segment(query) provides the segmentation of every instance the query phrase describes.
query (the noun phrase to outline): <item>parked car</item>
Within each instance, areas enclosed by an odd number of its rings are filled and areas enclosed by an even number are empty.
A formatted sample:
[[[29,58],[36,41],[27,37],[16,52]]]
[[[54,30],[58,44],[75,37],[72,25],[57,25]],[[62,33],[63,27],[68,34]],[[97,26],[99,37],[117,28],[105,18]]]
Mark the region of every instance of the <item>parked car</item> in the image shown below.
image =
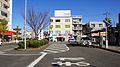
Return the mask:
[[[0,42],[0,47],[2,44],[2,42]]]
[[[88,46],[92,44],[91,39],[90,37],[82,37],[78,43],[78,44],[86,46]]]
[[[76,44],[77,43],[75,39],[74,38],[70,38],[69,40],[68,38],[68,43],[71,44]]]

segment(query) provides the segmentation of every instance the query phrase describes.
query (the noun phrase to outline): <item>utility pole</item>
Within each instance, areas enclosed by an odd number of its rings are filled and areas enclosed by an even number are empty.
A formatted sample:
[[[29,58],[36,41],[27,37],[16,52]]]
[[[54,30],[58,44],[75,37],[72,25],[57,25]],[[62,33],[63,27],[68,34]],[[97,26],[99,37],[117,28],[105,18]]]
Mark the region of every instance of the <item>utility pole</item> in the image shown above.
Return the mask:
[[[107,24],[111,24],[108,22],[108,15],[111,14],[107,12],[103,14],[106,16],[106,19],[102,21],[105,22],[106,26],[106,43],[105,48],[108,48],[108,36],[107,38],[108,34],[108,31],[107,33],[108,29],[107,30],[108,26]]]
[[[26,49],[26,16],[27,4],[27,0],[25,0],[25,9],[24,7],[25,12],[24,23],[24,49]]]

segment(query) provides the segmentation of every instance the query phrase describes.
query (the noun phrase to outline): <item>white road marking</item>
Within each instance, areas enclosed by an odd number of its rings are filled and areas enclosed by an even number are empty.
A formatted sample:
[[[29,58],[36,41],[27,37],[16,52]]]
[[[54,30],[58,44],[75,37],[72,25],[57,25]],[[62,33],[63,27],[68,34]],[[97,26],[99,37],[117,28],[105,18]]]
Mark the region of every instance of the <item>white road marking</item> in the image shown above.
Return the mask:
[[[5,53],[1,54],[0,52],[0,55],[9,56],[31,56],[40,55],[42,54],[3,54]]]
[[[58,53],[58,51],[54,51],[48,50],[43,50],[46,51],[54,53]]]
[[[80,61],[82,62],[79,62],[74,63],[68,62],[63,62],[59,61],[55,63],[53,61],[52,65],[60,65],[58,66],[66,65],[67,66],[76,65],[81,67],[82,65],[82,67],[85,66],[89,66],[91,64],[89,63]]]
[[[0,54],[3,54],[5,52],[0,51]]]
[[[15,49],[13,48],[9,48],[11,49],[2,50],[5,51],[7,51]]]
[[[51,45],[43,51],[49,53],[47,54],[58,53],[65,52],[70,50],[69,47],[68,47],[64,44],[53,44]]]
[[[54,60],[58,60],[62,61],[69,60],[84,60],[86,59],[81,57],[73,58],[65,58],[59,57],[61,58],[54,58]]]
[[[43,54],[35,60],[27,66],[25,67],[33,67],[43,58],[45,58],[43,57],[47,55],[47,53],[41,52]]]
[[[62,65],[68,66],[75,65],[82,67],[81,66],[83,67],[83,66],[86,67],[84,66],[89,66],[91,64],[87,62],[85,62],[85,58],[81,57],[70,58],[58,57],[60,58],[55,58],[53,59],[58,61],[57,62],[53,62],[50,64],[55,65],[63,66]],[[71,61],[77,61],[73,63]],[[66,62],[66,60],[67,60],[67,61]],[[63,63],[63,61],[64,61],[64,62]]]

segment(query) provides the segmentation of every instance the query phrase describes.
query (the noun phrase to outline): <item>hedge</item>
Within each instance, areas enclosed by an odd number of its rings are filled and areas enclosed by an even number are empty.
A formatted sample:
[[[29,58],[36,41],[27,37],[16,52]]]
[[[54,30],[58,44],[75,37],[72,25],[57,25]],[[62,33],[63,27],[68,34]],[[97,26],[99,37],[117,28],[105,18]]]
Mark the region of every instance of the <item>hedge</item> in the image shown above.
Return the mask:
[[[48,40],[44,39],[42,40],[27,40],[26,43],[26,47],[29,48],[37,48],[44,45],[48,44]],[[20,42],[18,44],[19,48],[24,48],[24,41]]]

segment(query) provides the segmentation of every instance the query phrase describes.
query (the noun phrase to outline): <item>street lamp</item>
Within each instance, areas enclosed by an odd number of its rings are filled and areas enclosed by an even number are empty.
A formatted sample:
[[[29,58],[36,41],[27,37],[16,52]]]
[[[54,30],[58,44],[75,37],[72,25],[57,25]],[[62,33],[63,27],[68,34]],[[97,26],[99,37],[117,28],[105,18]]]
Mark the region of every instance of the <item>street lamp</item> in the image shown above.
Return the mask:
[[[107,29],[107,23],[106,26],[106,44],[105,48],[108,48],[108,41],[107,34],[108,36]]]
[[[108,36],[107,38],[108,33],[107,30],[108,32],[107,28],[109,24],[110,26],[110,24],[107,20],[108,19],[103,20],[103,21],[106,25],[106,43],[105,48],[108,48]]]
[[[27,4],[27,0],[25,0],[25,4],[24,11],[25,9],[24,13],[25,11],[24,23],[24,49],[26,49],[26,16]]]

